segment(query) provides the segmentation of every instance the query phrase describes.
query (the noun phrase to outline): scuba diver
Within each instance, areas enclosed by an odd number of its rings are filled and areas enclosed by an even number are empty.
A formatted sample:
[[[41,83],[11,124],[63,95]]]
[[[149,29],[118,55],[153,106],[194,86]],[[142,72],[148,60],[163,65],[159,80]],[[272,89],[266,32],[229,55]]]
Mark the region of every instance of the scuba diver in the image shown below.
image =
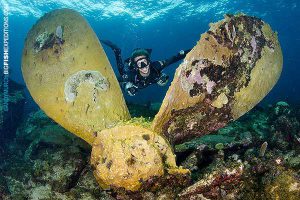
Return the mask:
[[[121,80],[119,80],[121,87],[125,89],[125,90],[130,96],[134,96],[140,88],[141,89],[145,88],[148,86],[156,83],[160,86],[164,86],[168,83],[169,76],[162,72],[163,69],[172,64],[184,58],[191,49],[185,51],[181,50],[177,55],[173,56],[168,59],[161,61],[151,61],[150,58],[152,50],[150,49],[146,49],[140,48],[134,49],[130,57],[123,62],[121,55],[121,49],[114,44],[110,41],[106,40],[102,40],[100,41],[110,47],[113,51],[116,59],[117,65],[118,70],[121,76]]]

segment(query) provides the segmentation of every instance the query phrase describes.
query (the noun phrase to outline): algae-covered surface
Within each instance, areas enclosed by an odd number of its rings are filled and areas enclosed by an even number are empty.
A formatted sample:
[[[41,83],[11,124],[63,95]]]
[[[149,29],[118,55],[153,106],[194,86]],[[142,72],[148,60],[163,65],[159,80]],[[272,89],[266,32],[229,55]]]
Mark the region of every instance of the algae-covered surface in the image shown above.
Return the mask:
[[[273,87],[279,78],[282,70],[283,61],[281,48],[276,34],[267,23],[260,19],[242,14],[236,15],[225,15],[225,19],[210,24],[210,29],[206,32],[202,34],[200,39],[178,68],[176,70],[173,82],[169,88],[161,107],[154,120],[153,127],[154,130],[167,136],[171,143],[178,144],[187,141],[196,137],[200,137],[223,127],[242,116],[260,102]]]
[[[192,34],[185,38],[179,37],[178,33],[185,35],[188,29],[169,30],[162,35],[166,38],[176,35],[175,42],[164,41],[170,49],[181,43],[192,49],[176,68],[170,87],[151,86],[152,92],[146,95],[147,88],[139,89],[135,97],[129,97],[124,83],[118,82],[129,77],[116,69],[115,62],[111,62],[111,51],[103,48],[100,41],[117,33],[123,35],[116,40],[122,49],[112,48],[113,53],[122,52],[123,57],[127,52],[127,44],[136,45],[142,41],[135,33],[137,19],[146,13],[145,20],[151,20],[159,15],[138,10],[131,20],[126,19],[133,14],[130,10],[141,5],[130,6],[122,1],[105,6],[103,0],[93,8],[85,1],[76,3],[78,7],[85,5],[85,12],[69,9],[57,9],[39,16],[34,12],[39,19],[26,31],[22,55],[21,68],[25,86],[10,80],[8,101],[9,111],[0,117],[1,133],[4,137],[0,142],[0,199],[49,200],[53,199],[70,200],[81,199],[152,200],[255,199],[300,199],[300,106],[296,103],[275,100],[269,104],[257,105],[271,90],[277,82],[281,74],[283,63],[281,47],[282,38],[268,18],[243,14],[226,14],[211,21],[206,17],[200,20],[209,28],[202,28],[197,24]],[[121,26],[129,24],[123,33],[112,21],[102,21],[95,27],[90,22],[89,9],[101,10],[103,7],[106,11],[98,15],[97,19],[111,14],[115,16],[123,13]],[[151,37],[158,41],[163,32],[151,29]],[[153,61],[157,55],[164,56],[165,49],[160,42],[160,51],[153,51]],[[5,94],[0,93],[0,112],[4,113]],[[174,18],[178,27],[184,16]],[[174,4],[161,12],[166,13],[175,8]],[[179,2],[181,8],[191,3]],[[134,42],[128,40],[127,35],[136,38]],[[163,72],[168,74],[173,69],[169,67]],[[186,39],[194,40],[191,44],[186,43]],[[168,92],[158,97],[163,89]],[[161,1],[159,6],[171,1]],[[209,8],[220,4],[211,3]],[[293,10],[298,5],[291,3]],[[199,7],[196,12],[205,12]],[[186,13],[197,14],[186,9]],[[4,93],[6,86],[0,85]],[[169,62],[162,59],[160,64]],[[115,55],[119,60],[124,58]]]

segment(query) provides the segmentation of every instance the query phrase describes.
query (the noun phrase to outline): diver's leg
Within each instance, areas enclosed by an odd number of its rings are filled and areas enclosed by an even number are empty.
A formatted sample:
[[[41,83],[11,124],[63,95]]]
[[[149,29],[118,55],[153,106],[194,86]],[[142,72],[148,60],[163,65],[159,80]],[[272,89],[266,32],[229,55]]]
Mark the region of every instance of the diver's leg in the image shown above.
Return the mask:
[[[112,41],[106,40],[100,40],[100,42],[108,46],[114,50],[115,49],[119,49],[118,46],[111,42]]]
[[[124,65],[121,54],[121,50],[120,49],[116,49],[112,51],[114,51],[114,52],[117,64],[117,67],[119,72],[122,77],[124,73]]]
[[[116,60],[118,70],[121,76],[123,76],[124,72],[124,65],[121,54],[121,49],[116,45],[115,44],[108,40],[100,40],[102,43],[108,46],[113,50]]]

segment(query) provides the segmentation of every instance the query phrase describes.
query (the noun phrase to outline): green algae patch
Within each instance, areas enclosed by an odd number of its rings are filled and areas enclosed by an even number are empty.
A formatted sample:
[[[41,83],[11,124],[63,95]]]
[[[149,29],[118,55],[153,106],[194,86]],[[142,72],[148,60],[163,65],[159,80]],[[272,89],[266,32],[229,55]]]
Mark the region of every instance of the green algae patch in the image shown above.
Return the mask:
[[[276,176],[274,180],[266,186],[265,190],[267,199],[279,199],[294,200],[298,200],[300,197],[300,183],[298,178],[297,180],[297,175],[291,171],[290,170],[288,171],[283,171],[280,175]]]
[[[138,117],[134,117],[129,120],[125,121],[123,121],[119,122],[118,125],[128,125],[139,126],[149,129],[151,128],[151,124],[152,122],[151,118]]]

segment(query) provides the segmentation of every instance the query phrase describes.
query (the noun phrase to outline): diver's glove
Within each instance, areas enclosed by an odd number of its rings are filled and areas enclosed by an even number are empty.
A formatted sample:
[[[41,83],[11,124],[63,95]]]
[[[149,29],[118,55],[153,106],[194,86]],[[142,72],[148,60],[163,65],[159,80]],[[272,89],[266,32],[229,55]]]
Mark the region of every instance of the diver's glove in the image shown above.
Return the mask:
[[[191,51],[191,49],[187,49],[189,50],[181,50],[179,51],[179,55],[183,56],[184,55],[185,55]]]
[[[127,82],[125,86],[125,91],[131,96],[135,96],[136,92],[137,94],[137,88],[139,88],[130,82]]]
[[[157,82],[158,85],[161,86],[165,86],[167,83],[169,79],[169,76],[163,73],[162,73],[158,81]]]

